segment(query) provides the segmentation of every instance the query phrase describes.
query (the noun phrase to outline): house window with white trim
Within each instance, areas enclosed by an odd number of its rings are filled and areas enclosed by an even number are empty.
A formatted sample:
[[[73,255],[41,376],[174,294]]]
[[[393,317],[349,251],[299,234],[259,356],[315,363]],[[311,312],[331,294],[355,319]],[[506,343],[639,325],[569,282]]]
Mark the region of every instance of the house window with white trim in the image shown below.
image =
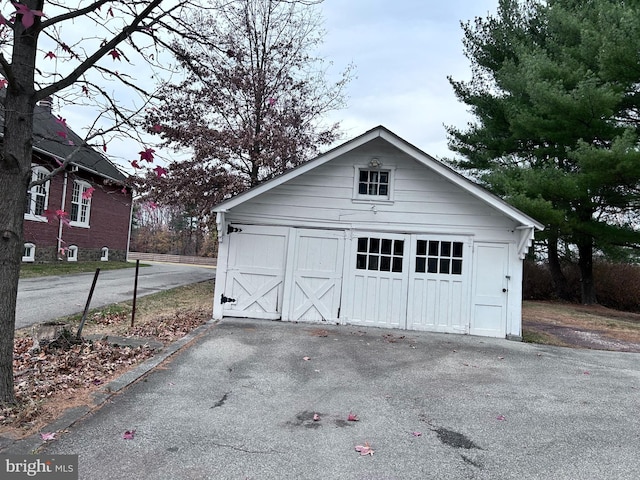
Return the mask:
[[[35,260],[35,254],[36,246],[32,243],[29,242],[24,244],[23,249],[22,261],[25,262],[34,262]]]
[[[71,204],[70,219],[71,225],[78,226],[89,227],[89,222],[91,199],[82,195],[92,187],[89,183],[83,181],[75,180],[73,186]]]
[[[101,256],[100,260],[103,261],[108,261],[109,255],[109,251],[108,247],[103,247],[101,251]]]
[[[76,262],[78,259],[78,247],[74,245],[72,245],[67,248],[67,261],[72,262]]]
[[[32,220],[44,220],[44,212],[48,206],[49,184],[51,183],[48,181],[33,186],[27,191],[24,215],[25,213],[25,219]],[[33,166],[31,182],[42,181],[51,173],[47,169],[41,166]]]

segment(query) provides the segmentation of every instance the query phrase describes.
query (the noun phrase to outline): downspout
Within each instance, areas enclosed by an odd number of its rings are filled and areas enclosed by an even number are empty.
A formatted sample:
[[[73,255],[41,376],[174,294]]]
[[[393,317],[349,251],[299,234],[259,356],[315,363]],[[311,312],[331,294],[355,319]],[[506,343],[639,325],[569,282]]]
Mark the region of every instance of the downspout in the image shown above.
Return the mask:
[[[68,178],[68,173],[65,169],[64,176],[62,193],[61,206],[61,210],[65,212],[66,197]],[[60,219],[59,223],[57,243],[57,250],[56,255],[59,255],[62,248],[63,223]]]

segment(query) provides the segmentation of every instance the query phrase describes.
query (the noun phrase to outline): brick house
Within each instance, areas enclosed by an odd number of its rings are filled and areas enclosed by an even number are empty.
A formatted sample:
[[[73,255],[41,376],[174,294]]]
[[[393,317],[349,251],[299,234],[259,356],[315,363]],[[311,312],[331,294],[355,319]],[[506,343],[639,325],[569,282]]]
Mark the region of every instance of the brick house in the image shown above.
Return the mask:
[[[34,122],[32,173],[33,180],[45,177],[66,158],[72,158],[67,168],[43,184],[34,186],[28,190],[24,218],[24,239],[23,262],[42,262],[59,260],[76,261],[100,260],[105,261],[126,261],[129,242],[132,202],[132,189],[125,185],[126,177],[103,153],[89,146],[67,126],[63,119],[52,114],[50,101],[44,101],[35,107]],[[69,223],[63,222],[47,213],[59,211],[67,212]]]

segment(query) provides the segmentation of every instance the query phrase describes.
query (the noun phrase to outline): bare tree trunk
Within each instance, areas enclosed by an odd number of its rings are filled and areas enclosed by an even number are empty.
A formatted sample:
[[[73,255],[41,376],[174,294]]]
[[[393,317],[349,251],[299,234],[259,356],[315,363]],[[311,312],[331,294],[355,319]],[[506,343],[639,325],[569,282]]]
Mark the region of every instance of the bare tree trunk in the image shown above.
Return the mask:
[[[5,124],[16,125],[11,131],[5,128],[3,150],[1,158],[0,177],[0,203],[3,207],[0,217],[0,380],[0,403],[15,403],[13,380],[13,355],[15,323],[16,300],[23,245],[24,206],[26,199],[26,191],[31,175],[31,144],[33,121],[33,107],[28,94],[14,94],[8,93],[6,98],[5,113]]]
[[[595,290],[593,270],[593,241],[591,237],[586,237],[578,244],[579,260],[579,266],[581,278],[581,303],[585,305],[592,305],[597,303],[596,291]]]
[[[15,322],[16,301],[21,258],[23,245],[23,208],[16,207],[16,203],[24,204],[25,200],[26,184],[23,174],[17,168],[10,172],[4,166],[0,171],[0,203],[3,207],[0,217],[0,230],[1,234],[0,243],[0,404],[12,403],[16,402],[13,383],[13,357]],[[20,215],[15,214],[20,211]]]
[[[12,66],[4,106],[5,113],[4,134],[0,164],[0,203],[2,207],[0,217],[0,404],[16,403],[13,378],[13,356],[15,329],[15,317],[18,283],[23,247],[23,228],[26,191],[31,175],[33,115],[35,105],[34,84],[35,60],[37,52],[37,33],[35,28],[25,31],[19,22],[16,22],[12,56]],[[30,7],[41,8],[43,2],[31,2]],[[38,17],[35,25],[39,24]]]
[[[558,253],[558,238],[556,233],[552,232],[549,237],[547,251],[548,249],[548,260],[549,268],[556,295],[561,299],[566,300],[572,300],[572,296],[569,291],[567,279],[562,271]]]

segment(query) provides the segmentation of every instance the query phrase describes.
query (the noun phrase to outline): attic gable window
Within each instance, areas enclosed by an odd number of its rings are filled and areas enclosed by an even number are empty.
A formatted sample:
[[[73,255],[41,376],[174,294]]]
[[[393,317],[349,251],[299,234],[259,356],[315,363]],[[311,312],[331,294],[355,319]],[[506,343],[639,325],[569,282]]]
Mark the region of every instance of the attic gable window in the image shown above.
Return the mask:
[[[383,166],[376,158],[376,162],[369,165],[364,165],[356,166],[353,199],[358,200],[378,202],[393,201],[393,185],[394,169]]]
[[[389,190],[389,171],[365,170],[359,170],[359,195],[383,196],[387,198]]]
[[[27,191],[25,207],[25,219],[30,220],[45,220],[44,213],[48,206],[49,188],[50,181],[47,181],[43,183],[32,187]],[[50,172],[45,168],[41,166],[34,166],[32,169],[32,182],[44,180]]]

